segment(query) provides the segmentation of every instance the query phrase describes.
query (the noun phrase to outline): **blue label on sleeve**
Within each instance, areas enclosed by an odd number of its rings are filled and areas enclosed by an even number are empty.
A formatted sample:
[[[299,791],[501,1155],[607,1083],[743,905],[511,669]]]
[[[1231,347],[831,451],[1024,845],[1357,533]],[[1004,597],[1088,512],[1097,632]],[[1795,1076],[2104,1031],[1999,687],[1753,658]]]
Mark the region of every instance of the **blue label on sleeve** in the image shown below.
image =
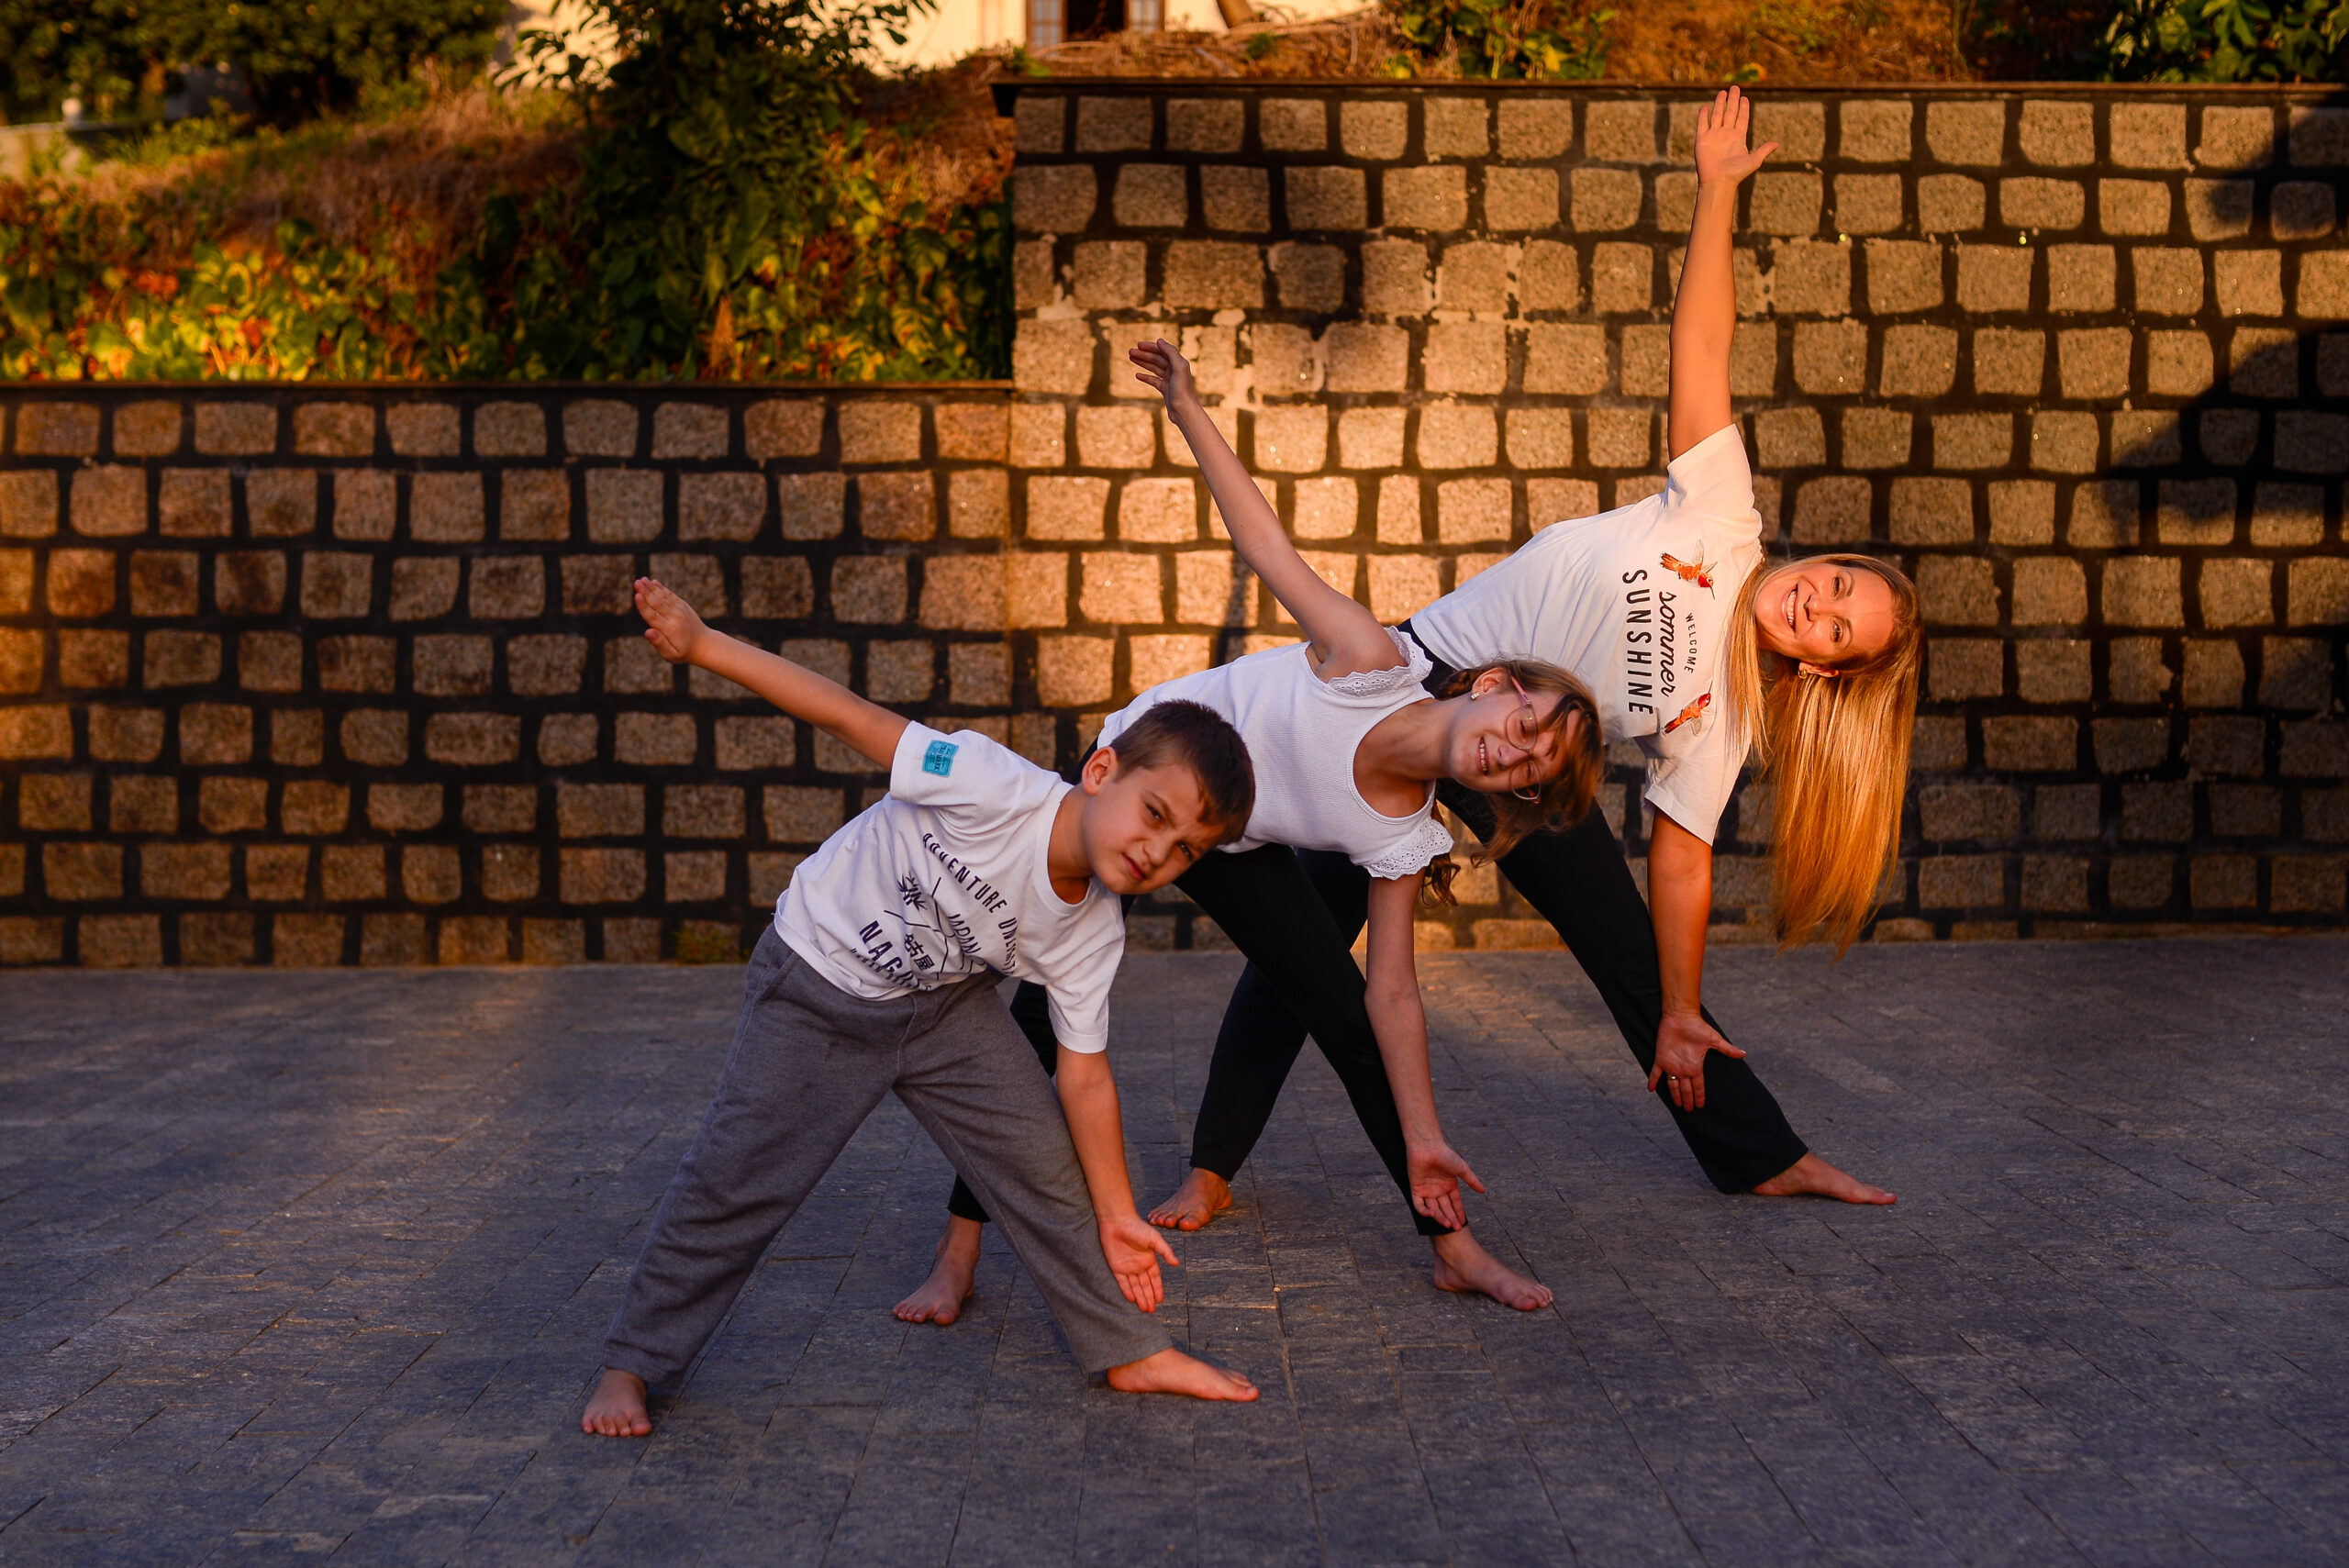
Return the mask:
[[[949,775],[958,749],[957,745],[941,739],[930,743],[923,759],[923,772],[943,777]]]

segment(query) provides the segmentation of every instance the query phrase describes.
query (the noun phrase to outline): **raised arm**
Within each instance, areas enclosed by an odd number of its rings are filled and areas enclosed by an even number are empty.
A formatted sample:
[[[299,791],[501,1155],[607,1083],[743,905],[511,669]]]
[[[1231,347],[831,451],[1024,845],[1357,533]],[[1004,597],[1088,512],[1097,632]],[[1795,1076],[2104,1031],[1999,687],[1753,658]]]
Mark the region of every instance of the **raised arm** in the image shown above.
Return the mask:
[[[1669,455],[1675,459],[1731,422],[1730,360],[1736,317],[1731,238],[1738,186],[1779,144],[1773,142],[1747,150],[1750,103],[1734,85],[1720,92],[1713,104],[1699,107],[1695,153],[1699,186],[1675,306],[1670,348]]]
[[[1158,340],[1139,344],[1129,353],[1141,381],[1163,395],[1170,418],[1188,441],[1237,550],[1304,630],[1323,678],[1392,666],[1399,662],[1391,639],[1370,611],[1321,579],[1300,557],[1273,509],[1199,404],[1188,362],[1171,344]]]
[[[638,578],[634,585],[636,606],[647,623],[646,638],[665,661],[706,669],[761,695],[781,710],[809,722],[866,756],[881,770],[889,770],[907,720],[859,696],[835,682],[785,659],[709,628],[681,597],[652,578]]]

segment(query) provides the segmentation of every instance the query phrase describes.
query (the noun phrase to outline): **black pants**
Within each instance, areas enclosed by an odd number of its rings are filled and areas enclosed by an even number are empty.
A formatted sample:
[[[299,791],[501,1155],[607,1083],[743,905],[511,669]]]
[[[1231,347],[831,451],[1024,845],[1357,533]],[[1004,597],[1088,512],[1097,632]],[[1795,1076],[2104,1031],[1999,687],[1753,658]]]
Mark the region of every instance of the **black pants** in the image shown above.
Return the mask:
[[[1576,827],[1561,833],[1531,834],[1497,863],[1514,888],[1556,929],[1604,999],[1643,1075],[1652,1069],[1663,1011],[1663,988],[1651,915],[1602,813],[1595,809]],[[1254,1147],[1308,1030],[1319,1035],[1316,1019],[1280,1006],[1278,980],[1251,955],[1227,1012],[1195,1130],[1192,1165],[1229,1177]],[[1722,1192],[1745,1192],[1789,1168],[1809,1151],[1746,1061],[1709,1052],[1705,1059],[1705,1105],[1694,1112],[1677,1110],[1661,1083],[1656,1090],[1708,1178]],[[1337,854],[1309,851],[1299,857],[1340,929],[1339,940],[1349,946],[1366,917],[1367,875]],[[1448,779],[1438,785],[1439,799],[1488,842],[1496,823],[1488,797]],[[1439,693],[1454,672],[1439,660],[1426,684]],[[1275,924],[1291,917],[1293,906],[1262,910]]]
[[[1227,1163],[1199,1157],[1205,1118],[1195,1139],[1192,1164],[1230,1179],[1253,1146],[1307,1032],[1296,1020],[1311,1019],[1311,1033],[1345,1088],[1357,1117],[1408,1206],[1410,1190],[1405,1141],[1397,1110],[1366,1009],[1364,977],[1348,950],[1366,919],[1368,879],[1341,856],[1312,856],[1317,862],[1332,862],[1352,878],[1309,874],[1300,855],[1282,846],[1266,846],[1239,854],[1210,853],[1176,883],[1251,961],[1225,1018],[1211,1069],[1208,1102],[1216,1100],[1214,1076],[1230,1057],[1252,1057],[1267,1033],[1288,1040],[1263,1095],[1263,1106]],[[1023,982],[1010,1008],[1049,1071],[1056,1061],[1045,991]],[[986,1213],[959,1179],[949,1204],[951,1213],[985,1223]],[[1410,1209],[1415,1227],[1424,1235],[1448,1234],[1449,1228]]]

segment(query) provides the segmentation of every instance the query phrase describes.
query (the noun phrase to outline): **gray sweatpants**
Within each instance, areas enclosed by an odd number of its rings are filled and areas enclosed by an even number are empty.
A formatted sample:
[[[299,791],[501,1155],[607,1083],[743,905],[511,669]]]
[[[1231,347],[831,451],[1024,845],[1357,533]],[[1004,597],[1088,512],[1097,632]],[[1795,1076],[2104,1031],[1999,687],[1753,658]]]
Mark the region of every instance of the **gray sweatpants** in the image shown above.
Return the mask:
[[[867,1001],[844,993],[806,964],[769,927],[750,961],[744,1006],[717,1095],[667,1191],[605,1342],[604,1364],[662,1385],[684,1372],[725,1318],[763,1255],[886,1091],[894,1090],[998,1222],[1087,1373],[1141,1360],[1172,1345],[1166,1330],[1123,1298],[1100,1248],[1094,1211],[1056,1094],[996,992],[993,975],[887,1001]]]

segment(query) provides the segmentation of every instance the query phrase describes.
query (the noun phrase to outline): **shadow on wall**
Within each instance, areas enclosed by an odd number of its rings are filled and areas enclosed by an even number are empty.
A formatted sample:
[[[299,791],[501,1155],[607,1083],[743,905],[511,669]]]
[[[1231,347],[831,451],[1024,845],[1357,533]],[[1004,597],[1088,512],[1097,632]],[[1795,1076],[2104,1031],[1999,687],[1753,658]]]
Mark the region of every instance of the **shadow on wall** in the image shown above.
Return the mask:
[[[2340,528],[2342,477],[2349,473],[2349,332],[2306,332],[2243,326],[2220,350],[2203,330],[2143,331],[2149,390],[2193,396],[2183,408],[2114,411],[2108,463],[2074,490],[2064,541],[2099,576],[2095,619],[2109,636],[2099,706],[2165,705],[2200,712],[2264,711],[2289,720],[2338,716],[2343,706],[2342,625],[2349,617],[2349,555]],[[2198,773],[2264,773],[2251,755],[2190,757]],[[2253,729],[2242,727],[2236,752],[2252,744]],[[2179,639],[2176,663],[2165,656],[2170,638]],[[2015,623],[2024,625],[2020,584]]]

